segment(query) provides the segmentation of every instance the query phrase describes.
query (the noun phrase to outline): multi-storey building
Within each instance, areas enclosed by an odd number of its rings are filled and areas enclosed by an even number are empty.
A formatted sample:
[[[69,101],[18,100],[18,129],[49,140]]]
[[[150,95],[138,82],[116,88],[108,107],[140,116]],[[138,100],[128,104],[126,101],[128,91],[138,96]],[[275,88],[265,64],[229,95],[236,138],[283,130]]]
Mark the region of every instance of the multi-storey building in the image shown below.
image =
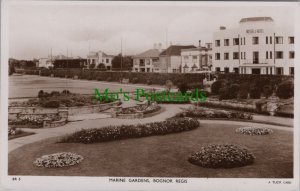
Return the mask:
[[[181,51],[181,72],[184,73],[192,73],[197,72],[206,71],[210,70],[212,63],[212,43],[206,43],[206,46],[201,46],[201,41],[199,41],[199,47],[195,48],[183,49]]]
[[[221,26],[219,31],[214,33],[213,58],[213,65],[212,70],[218,72],[226,72],[224,73],[232,72],[244,74],[265,74],[290,75],[294,75],[294,30],[291,28],[278,28],[271,17],[253,17],[249,18],[244,18],[240,20],[238,28],[229,30]]]
[[[194,45],[171,45],[159,55],[160,66],[159,69],[160,72],[169,73],[180,73],[181,71],[181,52],[183,49],[187,49],[196,48]]]
[[[91,53],[87,56],[87,60],[88,68],[94,67],[95,68],[106,68],[107,70],[111,70],[112,66],[112,60],[114,57],[115,56],[105,54],[104,52],[100,51],[96,52],[89,52]]]
[[[155,44],[153,49],[150,49],[140,54],[133,56],[133,71],[136,72],[159,72],[159,68],[157,67],[156,67],[159,63],[159,55],[161,51],[161,44],[158,45],[158,46]]]

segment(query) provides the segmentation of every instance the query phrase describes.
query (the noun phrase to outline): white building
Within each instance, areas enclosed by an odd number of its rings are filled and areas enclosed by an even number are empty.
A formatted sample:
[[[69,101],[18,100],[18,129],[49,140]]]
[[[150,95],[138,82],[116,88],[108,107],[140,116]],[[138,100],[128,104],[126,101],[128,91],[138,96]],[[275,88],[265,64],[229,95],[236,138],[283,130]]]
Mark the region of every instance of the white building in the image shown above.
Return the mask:
[[[212,64],[212,43],[206,43],[206,46],[201,46],[201,41],[199,41],[199,47],[195,48],[183,49],[181,51],[181,72],[184,73],[192,73],[211,70],[210,69]]]
[[[180,73],[181,71],[181,63],[182,65],[181,58],[181,52],[184,48],[185,49],[197,48],[193,45],[172,45],[170,46],[160,54],[159,59],[159,71],[165,73]]]
[[[244,74],[261,74],[294,75],[294,29],[290,28],[278,28],[271,17],[252,17],[250,18],[244,18],[240,20],[238,28],[232,29],[227,29],[221,26],[219,31],[214,33],[213,60],[213,65],[212,70],[218,72],[226,72],[224,73],[232,72]]]
[[[157,44],[155,44],[153,49],[150,49],[140,54],[133,56],[133,72],[159,72],[159,68],[157,67],[156,67],[159,63],[159,56],[161,52],[161,44],[155,45]]]
[[[115,56],[105,54],[104,52],[100,51],[96,52],[91,52],[87,57],[88,68],[90,68],[92,64],[93,66],[94,64],[94,68],[106,68],[107,70],[111,70],[112,66],[112,60],[114,57]]]

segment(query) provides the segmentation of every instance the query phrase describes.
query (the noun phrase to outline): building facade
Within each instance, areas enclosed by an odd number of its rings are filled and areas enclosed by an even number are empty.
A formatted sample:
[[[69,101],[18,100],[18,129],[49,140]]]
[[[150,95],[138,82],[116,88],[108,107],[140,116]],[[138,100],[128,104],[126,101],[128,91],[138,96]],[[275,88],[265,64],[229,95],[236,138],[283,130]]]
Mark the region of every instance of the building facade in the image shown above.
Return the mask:
[[[235,29],[227,29],[224,27],[220,27],[220,30],[214,33],[213,56],[213,62],[212,71],[229,73],[230,72],[245,74],[289,75],[294,75],[294,29],[288,28],[278,28],[271,17],[251,17],[241,19],[239,23],[239,27]]]
[[[182,72],[181,69],[182,68],[181,64],[182,64],[181,60],[182,60],[181,56],[181,52],[184,48],[185,49],[197,48],[193,45],[171,45],[159,55],[159,71],[165,73],[178,73]]]
[[[100,51],[96,52],[90,52],[90,53],[87,57],[87,62],[88,68],[104,68],[108,70],[111,70],[112,66],[112,61],[114,57],[115,56],[105,54],[104,52]]]
[[[181,50],[181,72],[184,73],[195,73],[204,71],[208,71],[211,69],[212,63],[212,43],[206,43],[206,46],[201,46],[201,41],[199,41],[199,47],[196,48],[184,49]]]
[[[157,67],[159,64],[159,57],[161,50],[161,45],[160,43],[157,47],[156,44],[153,49],[150,49],[140,54],[133,56],[133,72],[159,72],[159,67]]]

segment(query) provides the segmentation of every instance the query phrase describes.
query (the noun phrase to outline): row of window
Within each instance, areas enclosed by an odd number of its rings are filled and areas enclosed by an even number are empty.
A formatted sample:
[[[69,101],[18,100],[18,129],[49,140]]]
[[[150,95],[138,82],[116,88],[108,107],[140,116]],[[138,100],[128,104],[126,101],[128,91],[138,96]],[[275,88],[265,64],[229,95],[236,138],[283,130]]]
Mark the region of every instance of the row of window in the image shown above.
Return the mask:
[[[233,45],[237,45],[241,44],[242,45],[246,45],[245,37],[241,38],[233,38],[233,42],[232,43]],[[252,43],[253,45],[257,45],[260,44],[260,40],[258,36],[254,36],[256,37],[252,37]],[[281,36],[276,36],[275,39],[275,44],[283,44],[283,37]],[[266,36],[265,39],[265,44],[272,44],[273,42],[272,36]],[[288,44],[294,44],[294,37],[290,36],[289,38],[288,36]],[[224,46],[230,46],[230,39],[224,39]],[[221,40],[215,40],[215,47],[220,47],[221,45]]]
[[[187,56],[183,56],[184,60],[188,60],[190,58],[188,57],[192,57],[193,61],[194,60],[198,59],[198,56]],[[212,57],[210,54],[209,56],[210,60]]]
[[[284,73],[284,68],[282,67],[276,67],[274,72],[273,70],[273,67],[266,67],[265,70],[265,74],[270,75],[268,74],[272,75],[274,73],[278,75],[283,75]],[[261,74],[261,69],[259,68],[255,68],[251,69],[251,74]],[[246,67],[241,67],[241,69],[240,73],[243,74],[247,74],[247,70]],[[294,67],[289,67],[289,73],[290,75],[294,75]],[[239,73],[239,69],[240,68],[234,67],[232,72],[235,73]],[[229,67],[224,67],[224,73],[229,73],[230,71]],[[220,67],[216,67],[215,70],[217,72],[221,72]]]
[[[282,59],[284,58],[283,54],[284,55],[283,51],[275,51],[275,58],[278,59]],[[266,59],[273,59],[273,56],[272,51],[266,51]],[[239,52],[233,52],[233,60],[235,60],[239,59]],[[253,53],[253,59],[258,59],[259,57],[259,52],[255,51]],[[289,51],[289,57],[290,59],[294,59],[295,54],[294,51]],[[221,53],[215,53],[215,60],[221,60]],[[246,52],[241,52],[240,55],[242,60],[245,59],[246,59]],[[229,60],[229,53],[224,53],[224,60]]]

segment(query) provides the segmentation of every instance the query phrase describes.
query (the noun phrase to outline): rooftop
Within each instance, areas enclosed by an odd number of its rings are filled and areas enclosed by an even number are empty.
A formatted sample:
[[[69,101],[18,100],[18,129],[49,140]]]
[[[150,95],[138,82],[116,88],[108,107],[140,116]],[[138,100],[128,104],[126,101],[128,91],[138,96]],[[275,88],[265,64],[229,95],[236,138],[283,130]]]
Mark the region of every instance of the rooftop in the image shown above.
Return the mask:
[[[274,20],[270,17],[249,17],[247,18],[242,18],[239,23],[252,22],[262,21],[267,22],[273,22]]]
[[[159,55],[160,53],[158,49],[150,49],[140,54],[133,56],[136,58],[148,58],[159,57]]]
[[[197,48],[193,45],[172,45],[170,46],[159,55],[165,56],[164,55],[172,56],[176,55],[174,56],[180,56],[181,54],[181,50],[184,49]]]

